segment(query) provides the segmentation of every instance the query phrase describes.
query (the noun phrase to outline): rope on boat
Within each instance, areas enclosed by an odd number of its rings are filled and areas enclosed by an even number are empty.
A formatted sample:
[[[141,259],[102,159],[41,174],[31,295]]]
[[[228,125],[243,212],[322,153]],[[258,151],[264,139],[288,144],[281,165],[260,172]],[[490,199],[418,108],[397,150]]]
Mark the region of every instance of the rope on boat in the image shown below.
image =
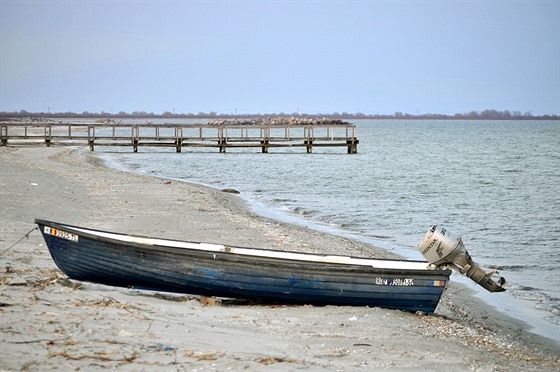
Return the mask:
[[[20,242],[25,238],[29,238],[29,236],[34,230],[38,230],[38,227],[36,226],[30,230],[25,234],[17,241],[9,247],[0,253],[1,256]]]

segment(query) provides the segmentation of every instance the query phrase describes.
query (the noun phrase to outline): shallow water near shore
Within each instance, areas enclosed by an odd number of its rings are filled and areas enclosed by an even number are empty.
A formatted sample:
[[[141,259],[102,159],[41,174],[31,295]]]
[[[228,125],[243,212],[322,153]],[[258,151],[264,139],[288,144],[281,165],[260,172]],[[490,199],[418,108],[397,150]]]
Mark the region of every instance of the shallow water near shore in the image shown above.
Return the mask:
[[[560,340],[560,199],[557,195],[560,188],[560,123],[556,121],[357,121],[358,154],[348,155],[345,148],[314,149],[314,154],[305,154],[302,149],[284,150],[270,149],[270,154],[262,154],[257,150],[233,150],[225,154],[204,150],[183,149],[183,153],[143,149],[141,153],[117,152],[129,150],[105,149],[101,156],[114,168],[221,188],[236,188],[259,213],[366,241],[414,259],[422,259],[415,247],[431,224],[443,225],[463,238],[466,247],[477,263],[489,268],[497,268],[507,280],[508,293],[488,296],[478,289],[479,294],[498,309],[525,320],[546,336]]]

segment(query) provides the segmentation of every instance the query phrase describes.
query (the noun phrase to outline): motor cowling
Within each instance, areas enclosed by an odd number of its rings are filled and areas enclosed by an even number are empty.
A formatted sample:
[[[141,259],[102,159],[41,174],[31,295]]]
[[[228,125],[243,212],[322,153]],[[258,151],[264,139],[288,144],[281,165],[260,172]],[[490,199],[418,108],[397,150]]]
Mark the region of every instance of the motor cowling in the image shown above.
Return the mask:
[[[499,273],[495,270],[486,271],[474,262],[465,248],[461,237],[455,235],[443,227],[432,226],[427,232],[418,247],[419,251],[424,255],[428,262],[438,268],[444,266],[449,267],[465,275],[484,288],[491,292],[500,292],[506,290],[502,286],[505,281],[503,277],[498,278],[498,283],[491,277]]]

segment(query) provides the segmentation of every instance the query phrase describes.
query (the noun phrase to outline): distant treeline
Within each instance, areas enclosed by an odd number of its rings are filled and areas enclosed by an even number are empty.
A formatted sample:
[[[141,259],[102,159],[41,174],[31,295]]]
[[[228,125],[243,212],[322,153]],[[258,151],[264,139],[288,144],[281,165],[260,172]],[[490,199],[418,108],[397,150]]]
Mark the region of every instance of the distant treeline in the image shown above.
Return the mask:
[[[29,112],[25,110],[21,110],[16,112],[0,112],[0,118],[4,119],[11,118],[50,118],[54,119],[77,118],[112,119],[122,119],[129,118],[144,119],[148,118],[159,119],[171,119],[194,118],[211,119],[215,118],[220,119],[263,118],[284,117],[307,118],[315,118],[344,119],[348,120],[357,119],[418,119],[435,120],[439,119],[454,120],[560,120],[560,115],[547,115],[533,116],[532,112],[508,111],[510,110],[501,111],[490,109],[479,111],[473,111],[466,113],[450,115],[442,114],[419,114],[415,115],[399,112],[392,114],[373,114],[337,112],[327,114],[323,113],[312,114],[298,113],[247,114],[227,114],[212,112],[200,112],[196,114],[190,113],[176,113],[167,111],[160,114],[142,111],[110,113],[103,111],[99,113],[93,113],[85,111],[81,113],[69,112]]]

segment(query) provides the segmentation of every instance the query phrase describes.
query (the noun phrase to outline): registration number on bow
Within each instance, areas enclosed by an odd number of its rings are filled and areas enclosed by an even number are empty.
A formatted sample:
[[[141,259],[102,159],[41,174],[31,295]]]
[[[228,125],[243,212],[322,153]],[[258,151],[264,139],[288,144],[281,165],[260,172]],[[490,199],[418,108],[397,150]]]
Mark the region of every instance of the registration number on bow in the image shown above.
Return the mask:
[[[44,230],[45,234],[51,235],[68,240],[76,242],[78,242],[78,236],[74,234],[68,232],[45,226]]]

